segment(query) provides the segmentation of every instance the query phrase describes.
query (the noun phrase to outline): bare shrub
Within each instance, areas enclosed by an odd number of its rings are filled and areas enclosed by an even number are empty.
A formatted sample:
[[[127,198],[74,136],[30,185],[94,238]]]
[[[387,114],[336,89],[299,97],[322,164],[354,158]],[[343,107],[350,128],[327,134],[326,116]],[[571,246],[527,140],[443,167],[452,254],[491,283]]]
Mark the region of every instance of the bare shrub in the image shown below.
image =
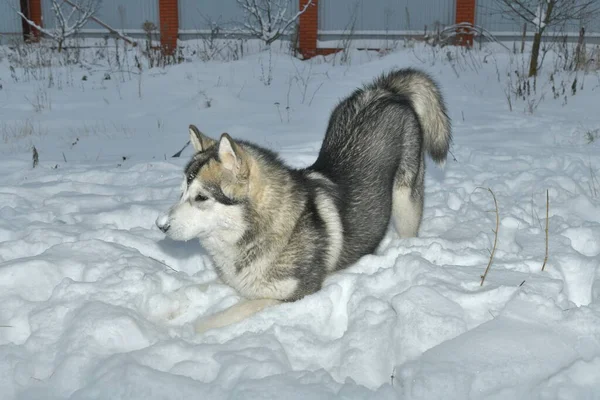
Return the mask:
[[[79,32],[81,29],[97,11],[101,3],[101,0],[73,0],[68,2],[63,0],[51,0],[51,7],[55,17],[55,26],[52,28],[44,28],[29,19],[20,11],[17,12],[26,23],[45,35],[56,41],[58,48],[58,52],[61,52],[65,41],[69,37]]]

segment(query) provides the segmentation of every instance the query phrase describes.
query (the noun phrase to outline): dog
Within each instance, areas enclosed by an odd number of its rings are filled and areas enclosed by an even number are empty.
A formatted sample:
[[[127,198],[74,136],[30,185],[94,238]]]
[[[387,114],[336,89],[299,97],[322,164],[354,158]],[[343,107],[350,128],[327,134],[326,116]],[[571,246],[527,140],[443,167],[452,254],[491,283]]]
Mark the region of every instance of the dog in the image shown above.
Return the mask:
[[[374,252],[384,237],[391,220],[401,239],[416,236],[422,219],[424,194],[425,152],[439,165],[445,162],[451,141],[451,124],[440,89],[428,74],[414,69],[398,69],[383,74],[342,100],[332,111],[320,152],[314,164],[304,169],[293,169],[285,165],[275,153],[247,141],[235,140],[224,132],[218,140],[206,136],[191,124],[189,134],[195,153],[185,168],[180,201],[156,220],[156,226],[173,240],[197,239],[213,259],[216,271],[221,280],[238,291],[246,299],[229,309],[197,322],[195,331],[200,332],[236,322],[271,305],[298,300],[321,289],[324,280],[329,274],[352,265],[363,256]]]

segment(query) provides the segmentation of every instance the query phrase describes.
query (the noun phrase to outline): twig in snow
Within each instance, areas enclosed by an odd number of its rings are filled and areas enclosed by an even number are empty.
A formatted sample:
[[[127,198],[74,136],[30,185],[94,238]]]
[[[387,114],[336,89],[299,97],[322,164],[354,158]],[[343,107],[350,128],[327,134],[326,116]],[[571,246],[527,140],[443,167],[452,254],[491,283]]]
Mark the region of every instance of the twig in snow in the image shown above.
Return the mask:
[[[244,83],[241,87],[237,95],[237,98],[240,99],[242,98],[240,97],[242,92],[245,87],[246,83],[246,81],[244,81]]]
[[[533,194],[532,192],[531,205],[531,210],[532,208],[531,214],[532,224],[536,218],[541,229],[543,229],[541,223],[541,221],[537,212],[535,209],[534,204],[534,199]],[[535,218],[534,220],[534,216],[535,214]]]
[[[452,152],[451,150],[448,150],[451,155],[452,155],[453,159],[453,161],[457,162],[457,160],[455,156]]]
[[[589,164],[590,180],[588,184],[590,191],[592,197],[595,198],[599,195],[600,191],[599,192],[600,182],[593,169],[590,160]]]
[[[183,148],[172,156],[172,158],[176,158],[180,157],[183,151],[190,145],[190,141],[188,141],[183,147]]]
[[[280,109],[280,104],[279,102],[275,102],[274,104],[276,107],[277,108],[280,119],[280,120],[283,124],[283,120],[282,115]]]
[[[32,151],[33,155],[32,153],[33,168],[35,168],[39,163],[39,155],[37,150],[35,146],[33,146]]]
[[[309,108],[310,107],[316,94],[323,85],[324,83],[325,82],[321,82],[321,83],[316,89],[312,95],[310,100],[308,104]]]
[[[547,193],[546,212],[546,217],[545,238],[545,255],[543,263],[541,270],[544,271],[548,258],[548,244],[549,232],[548,227],[549,229],[549,191],[548,189],[546,195]]]
[[[493,198],[495,206],[496,220],[496,227],[493,231],[495,236],[494,237],[494,243],[492,249],[490,253],[490,258],[488,264],[484,273],[481,277],[481,281],[480,286],[482,286],[492,264],[497,244],[498,233],[499,225],[499,214],[497,200],[495,195],[491,188],[486,188],[491,194]],[[484,188],[479,188],[482,189]]]
[[[147,257],[151,259],[152,260],[158,262],[158,263],[163,265],[175,272],[179,272],[165,263],[153,257],[149,256]]]

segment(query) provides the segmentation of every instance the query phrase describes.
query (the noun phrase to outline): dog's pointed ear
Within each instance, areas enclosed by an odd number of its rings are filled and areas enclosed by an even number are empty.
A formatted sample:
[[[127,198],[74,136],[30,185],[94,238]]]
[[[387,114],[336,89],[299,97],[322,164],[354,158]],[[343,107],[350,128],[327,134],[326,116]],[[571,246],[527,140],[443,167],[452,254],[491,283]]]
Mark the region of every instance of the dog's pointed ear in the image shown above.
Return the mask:
[[[223,133],[219,141],[218,149],[218,153],[219,159],[224,168],[236,174],[239,173],[243,164],[245,156],[244,152],[234,141],[227,133]]]
[[[204,151],[209,147],[216,143],[216,140],[208,137],[201,132],[199,130],[195,125],[190,125],[189,130],[190,140],[196,152],[200,152]]]

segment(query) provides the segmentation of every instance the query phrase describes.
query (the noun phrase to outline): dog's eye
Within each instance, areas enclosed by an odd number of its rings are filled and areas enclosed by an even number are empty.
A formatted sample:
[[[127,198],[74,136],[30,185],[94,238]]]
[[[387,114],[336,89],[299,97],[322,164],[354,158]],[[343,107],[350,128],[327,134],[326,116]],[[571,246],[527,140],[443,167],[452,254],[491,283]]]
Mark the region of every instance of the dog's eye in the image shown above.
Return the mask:
[[[208,197],[201,194],[199,194],[195,197],[195,201],[200,202],[208,200]]]

